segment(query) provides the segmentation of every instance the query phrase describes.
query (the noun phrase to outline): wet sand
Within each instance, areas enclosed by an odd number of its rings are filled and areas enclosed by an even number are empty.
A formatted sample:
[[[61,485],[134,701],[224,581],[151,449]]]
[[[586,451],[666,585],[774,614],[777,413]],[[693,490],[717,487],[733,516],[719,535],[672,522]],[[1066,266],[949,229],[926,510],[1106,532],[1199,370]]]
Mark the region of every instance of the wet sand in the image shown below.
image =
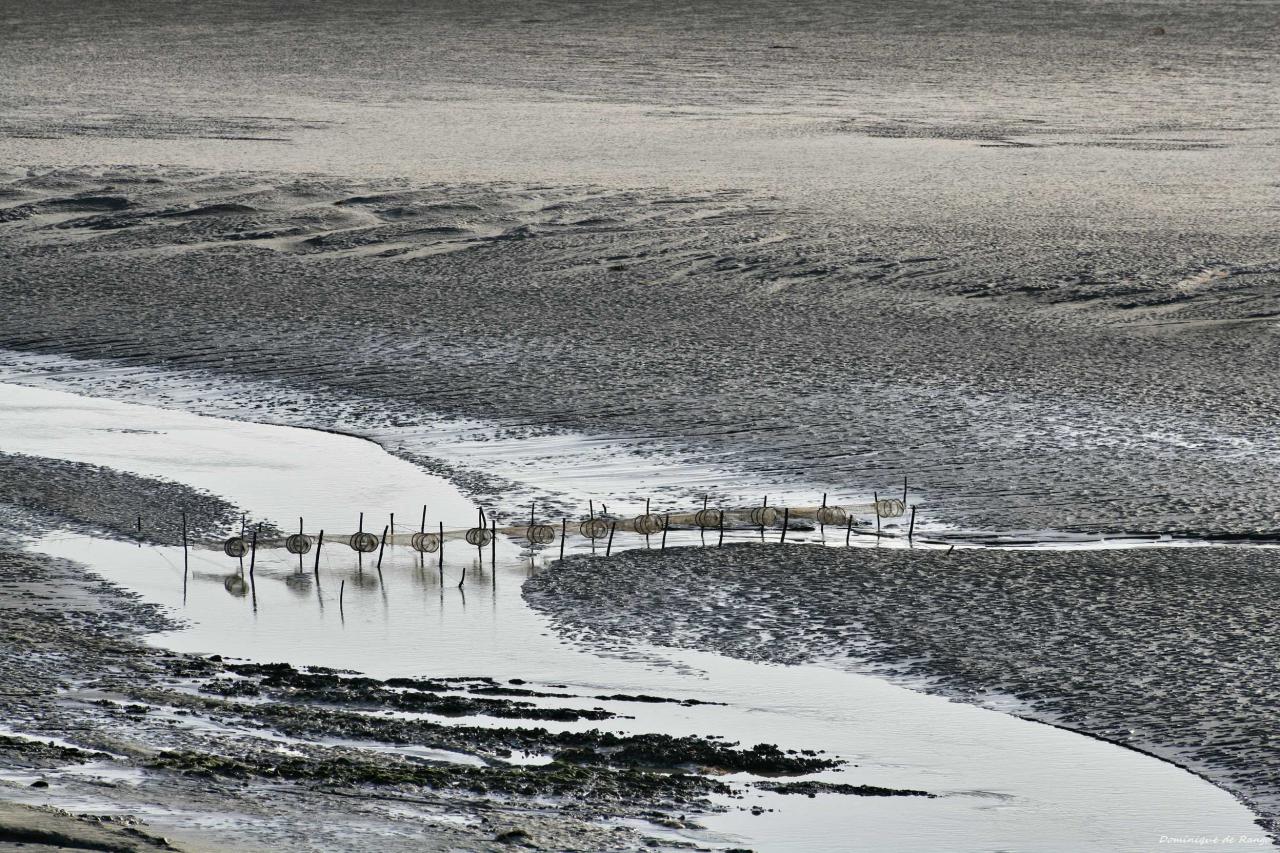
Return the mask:
[[[14,93],[0,103],[1,158],[0,345],[282,381],[305,392],[358,400],[369,410],[360,432],[437,415],[477,417],[523,430],[570,429],[583,434],[642,436],[773,480],[862,496],[910,474],[933,517],[968,529],[1271,533],[1276,501],[1275,344],[1277,100],[1274,5],[1233,4],[1229,16],[1183,0],[1144,4],[763,3],[627,4],[420,4],[367,0],[282,17],[228,1],[179,12],[126,3],[107,12],[72,2],[15,4],[4,71]]]
[[[0,340],[6,347],[105,359],[124,365],[200,369],[224,377],[282,382],[313,396],[316,412],[294,401],[276,413],[268,402],[258,414],[324,424],[326,399],[352,400],[361,411],[350,428],[366,434],[442,416],[482,418],[520,432],[562,428],[592,435],[644,436],[694,460],[739,466],[755,477],[866,497],[910,472],[928,518],[970,529],[1271,535],[1275,520],[1262,508],[1274,501],[1272,334],[1245,316],[1269,297],[1268,275],[1247,278],[1246,302],[1234,279],[1207,278],[1194,292],[1153,282],[1149,297],[1125,296],[1126,308],[1105,294],[1066,298],[1065,304],[997,292],[994,296],[917,275],[925,261],[906,261],[928,247],[853,248],[811,216],[740,192],[671,197],[656,191],[380,184],[334,178],[145,169],[37,172],[9,183],[32,215],[0,226],[0,244],[9,256],[0,277],[10,310],[0,317]],[[1148,323],[1214,318],[1227,321],[1155,328]],[[1230,280],[1233,296],[1212,289]]]
[[[1197,772],[1240,797],[1260,814],[1259,824],[1275,832],[1280,811],[1280,771],[1272,728],[1280,692],[1274,665],[1278,651],[1272,604],[1280,590],[1273,550],[1247,547],[1162,548],[1052,552],[960,548],[952,552],[825,548],[771,544],[629,552],[609,559],[571,558],[526,583],[524,593],[531,605],[550,614],[566,636],[615,648],[639,638],[756,660],[788,664],[817,661],[869,671],[924,689],[1072,729],[1153,754]]]

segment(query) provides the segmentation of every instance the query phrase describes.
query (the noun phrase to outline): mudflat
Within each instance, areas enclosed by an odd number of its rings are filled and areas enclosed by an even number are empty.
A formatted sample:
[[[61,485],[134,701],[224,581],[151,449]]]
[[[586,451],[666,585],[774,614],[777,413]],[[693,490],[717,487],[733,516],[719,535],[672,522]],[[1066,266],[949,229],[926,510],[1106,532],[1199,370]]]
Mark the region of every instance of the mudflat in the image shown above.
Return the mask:
[[[1089,734],[1178,763],[1237,794],[1257,811],[1262,825],[1274,831],[1280,812],[1280,771],[1272,722],[1280,706],[1275,664],[1279,641],[1270,627],[1280,586],[1271,549],[1199,547],[1056,551],[973,549],[915,551],[744,544],[713,548],[630,551],[605,561],[573,557],[524,585],[529,604],[548,613],[568,636],[614,647],[638,637],[750,659],[782,663],[821,662],[867,670],[925,689]],[[703,606],[709,590],[714,590],[715,607]]]

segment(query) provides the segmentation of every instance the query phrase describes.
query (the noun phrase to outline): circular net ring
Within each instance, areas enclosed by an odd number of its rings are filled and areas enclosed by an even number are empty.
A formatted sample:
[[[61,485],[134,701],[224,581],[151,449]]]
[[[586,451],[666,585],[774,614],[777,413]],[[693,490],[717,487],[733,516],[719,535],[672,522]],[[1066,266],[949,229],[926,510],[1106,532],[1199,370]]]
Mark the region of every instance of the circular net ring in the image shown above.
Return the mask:
[[[552,526],[543,524],[533,524],[528,527],[526,531],[526,538],[531,544],[544,545],[554,542],[556,537],[556,531]]]
[[[465,536],[465,540],[468,544],[479,547],[483,547],[491,543],[493,539],[493,534],[489,528],[481,527],[474,527],[467,530]]]
[[[893,499],[882,499],[876,502],[875,506],[876,514],[882,518],[896,518],[905,515],[905,503],[901,500],[895,498]]]
[[[818,522],[824,525],[840,525],[846,523],[848,517],[846,512],[842,508],[831,506],[823,506],[818,509],[815,515]]]
[[[310,537],[304,534],[291,534],[285,541],[285,546],[289,553],[299,555],[308,553],[311,549],[312,545],[312,541]]]
[[[233,536],[226,540],[223,547],[224,552],[228,557],[237,558],[243,557],[247,552],[247,548],[244,539],[238,536]]]
[[[607,536],[611,527],[604,519],[591,519],[581,523],[580,528],[581,535],[592,540],[603,538]]]
[[[633,529],[639,534],[648,536],[660,532],[663,528],[663,521],[660,516],[653,514],[645,514],[636,517],[633,521]]]
[[[436,533],[426,533],[420,532],[413,534],[411,541],[411,545],[415,551],[422,553],[431,553],[437,551],[440,546],[440,536]]]
[[[704,529],[711,528],[718,528],[722,522],[722,513],[716,509],[704,509],[697,512],[694,517],[695,524]]]
[[[777,520],[778,516],[778,512],[774,507],[764,506],[752,508],[749,515],[750,521],[753,525],[763,527],[772,526]]]
[[[351,535],[348,541],[349,546],[354,550],[361,553],[370,553],[378,549],[378,541],[377,537],[370,533],[364,532]]]

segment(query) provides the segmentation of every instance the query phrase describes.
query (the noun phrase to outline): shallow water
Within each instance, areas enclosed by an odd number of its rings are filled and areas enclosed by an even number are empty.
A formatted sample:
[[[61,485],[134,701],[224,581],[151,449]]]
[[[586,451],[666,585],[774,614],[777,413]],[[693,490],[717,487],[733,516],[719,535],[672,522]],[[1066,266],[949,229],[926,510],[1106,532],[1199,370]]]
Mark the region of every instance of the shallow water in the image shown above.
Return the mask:
[[[776,667],[663,648],[639,647],[621,658],[602,656],[560,640],[520,596],[520,582],[545,563],[503,540],[494,562],[457,542],[447,544],[443,568],[403,547],[390,547],[379,572],[370,556],[361,561],[346,546],[322,549],[317,583],[310,554],[302,566],[282,550],[259,553],[250,594],[229,595],[223,579],[239,575],[239,563],[211,550],[193,549],[186,572],[181,548],[148,547],[58,532],[32,545],[42,553],[76,560],[186,620],[186,628],[153,637],[155,643],[179,650],[351,668],[375,675],[474,675],[524,679],[584,696],[640,692],[726,702],[725,706],[650,705],[585,699],[556,702],[605,707],[635,718],[550,726],[721,735],[748,743],[771,742],[787,748],[821,748],[851,761],[851,766],[819,775],[831,780],[929,790],[939,798],[791,797],[754,791],[724,814],[708,816],[698,840],[773,850],[1147,850],[1163,835],[1241,834],[1252,831],[1251,814],[1226,793],[1168,764],[1079,735],[897,687],[875,678],[817,667]],[[0,449],[104,464],[207,488],[286,529],[300,516],[348,529],[352,507],[366,507],[371,521],[393,511],[415,520],[424,502],[453,526],[468,523],[474,508],[451,485],[358,439],[289,427],[257,425],[37,389],[0,385]],[[756,817],[741,809],[756,804],[773,811]],[[682,534],[673,544],[696,541],[697,534]],[[473,720],[480,725],[509,725],[509,721]]]

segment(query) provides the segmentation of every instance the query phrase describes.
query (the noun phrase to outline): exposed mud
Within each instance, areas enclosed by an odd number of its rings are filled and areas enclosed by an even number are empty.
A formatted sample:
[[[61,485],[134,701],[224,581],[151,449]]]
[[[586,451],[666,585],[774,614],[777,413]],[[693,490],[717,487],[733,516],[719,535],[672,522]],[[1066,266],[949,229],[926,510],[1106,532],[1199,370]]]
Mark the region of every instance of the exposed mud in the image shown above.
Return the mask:
[[[1280,709],[1280,689],[1275,666],[1280,645],[1272,626],[1280,582],[1272,549],[1241,547],[1159,548],[1055,552],[966,549],[947,552],[738,545],[717,549],[672,549],[665,552],[630,551],[608,560],[573,557],[527,582],[523,591],[530,604],[549,613],[570,637],[614,647],[641,639],[710,650],[751,660],[791,663],[824,661],[873,671],[930,690],[1059,725],[1163,757],[1205,776],[1249,803],[1273,833],[1280,817],[1280,770],[1272,722]]]
[[[238,528],[243,518],[239,510],[219,497],[172,483],[137,476],[101,466],[0,452],[0,502],[21,508],[27,517],[35,516],[46,526],[56,526],[129,538],[148,544],[175,545],[183,544],[182,513],[186,515],[188,541],[215,539]],[[263,528],[274,534],[273,525]]]

